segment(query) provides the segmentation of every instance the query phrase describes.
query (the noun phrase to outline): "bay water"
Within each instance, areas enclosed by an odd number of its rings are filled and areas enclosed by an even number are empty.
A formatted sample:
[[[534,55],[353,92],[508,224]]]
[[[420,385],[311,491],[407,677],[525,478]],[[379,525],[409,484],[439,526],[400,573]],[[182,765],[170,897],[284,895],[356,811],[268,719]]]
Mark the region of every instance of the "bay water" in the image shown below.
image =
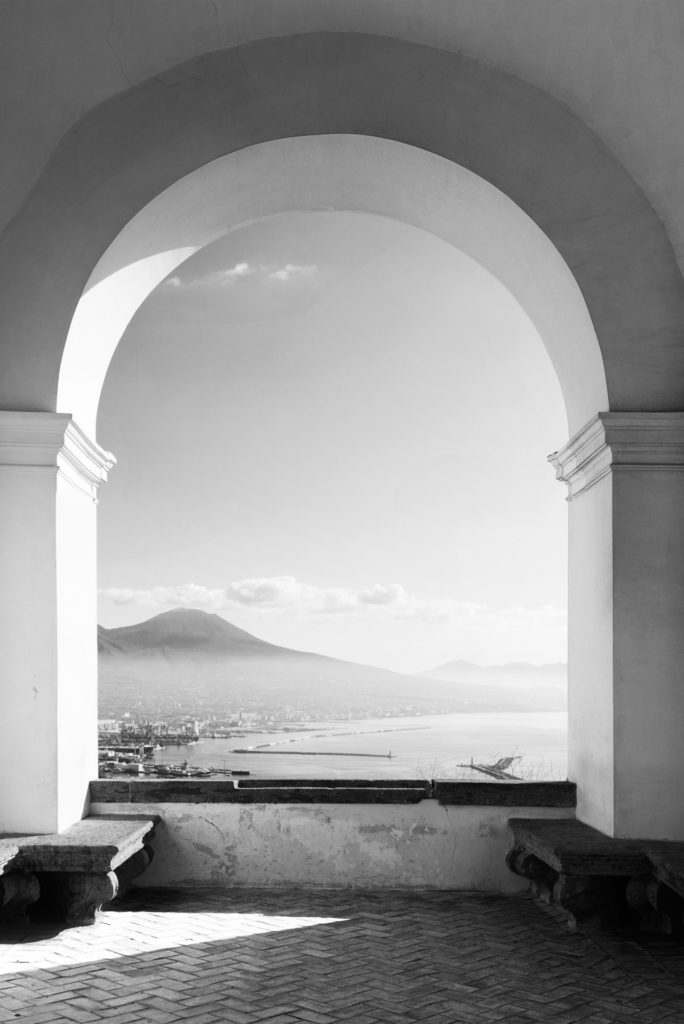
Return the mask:
[[[248,732],[227,738],[203,739],[195,745],[167,747],[156,751],[155,763],[179,764],[186,760],[190,766],[248,771],[251,776],[267,778],[450,778],[486,781],[487,776],[469,767],[471,761],[489,766],[502,757],[514,756],[521,758],[508,770],[530,781],[566,779],[567,772],[567,714],[563,712],[488,712],[317,722],[300,731],[274,732]]]

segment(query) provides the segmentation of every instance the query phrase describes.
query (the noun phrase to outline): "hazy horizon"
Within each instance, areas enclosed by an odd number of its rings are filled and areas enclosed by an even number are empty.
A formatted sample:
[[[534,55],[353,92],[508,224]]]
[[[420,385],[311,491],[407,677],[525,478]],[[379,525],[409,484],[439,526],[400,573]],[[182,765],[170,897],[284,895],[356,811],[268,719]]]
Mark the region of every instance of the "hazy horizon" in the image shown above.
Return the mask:
[[[409,673],[461,659],[480,665],[565,662],[567,506],[545,456],[568,438],[565,413],[557,379],[537,333],[512,297],[478,264],[442,241],[414,228],[369,215],[300,213],[273,217],[234,232],[187,261],[149,297],[127,329],[104,384],[97,439],[120,460],[100,496],[100,620],[109,628],[143,620],[165,609],[193,604],[275,644]]]

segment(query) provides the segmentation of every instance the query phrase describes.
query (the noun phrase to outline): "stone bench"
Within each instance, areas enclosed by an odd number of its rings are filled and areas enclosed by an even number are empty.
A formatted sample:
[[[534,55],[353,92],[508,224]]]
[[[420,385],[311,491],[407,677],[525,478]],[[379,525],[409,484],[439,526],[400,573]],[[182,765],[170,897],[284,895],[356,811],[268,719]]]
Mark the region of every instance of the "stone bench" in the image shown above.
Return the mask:
[[[577,820],[515,819],[509,821],[515,842],[507,857],[507,865],[511,871],[530,880],[533,891],[545,901],[560,906],[565,912],[572,927],[580,920],[595,916],[611,924],[632,925],[637,924],[649,930],[680,934],[684,926],[684,844],[651,842],[610,837]]]
[[[0,836],[0,912],[3,916],[24,917],[29,913],[57,917],[69,925],[91,924],[102,905],[123,894],[134,877],[143,872],[152,860],[153,852],[150,845],[159,816],[89,816],[59,834],[19,836]]]
[[[628,901],[640,914],[644,926],[651,929],[677,934],[684,934],[684,843],[668,842],[649,842],[644,845],[644,850],[649,862],[650,870],[648,874],[630,880],[627,893]]]

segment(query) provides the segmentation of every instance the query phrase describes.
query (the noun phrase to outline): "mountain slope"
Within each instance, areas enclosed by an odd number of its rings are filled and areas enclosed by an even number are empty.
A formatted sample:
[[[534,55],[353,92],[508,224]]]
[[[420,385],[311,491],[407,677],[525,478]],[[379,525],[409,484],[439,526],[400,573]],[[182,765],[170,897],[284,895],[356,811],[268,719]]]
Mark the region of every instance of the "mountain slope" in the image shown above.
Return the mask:
[[[555,697],[540,708],[536,695],[507,686],[415,677],[316,654],[276,646],[247,633],[218,616],[197,610],[177,609],[131,626],[98,630],[100,677],[100,715],[107,718],[129,712],[157,716],[165,714],[220,715],[244,707],[329,715],[380,715],[413,709],[420,713],[447,711],[556,709],[560,706]]]
[[[182,654],[189,656],[196,654],[205,657],[217,656],[254,655],[266,656],[284,652],[288,650],[268,643],[235,626],[216,614],[210,614],[199,610],[181,608],[162,613],[149,620],[128,626],[109,629],[98,626],[98,647],[100,654],[112,654],[145,656]]]

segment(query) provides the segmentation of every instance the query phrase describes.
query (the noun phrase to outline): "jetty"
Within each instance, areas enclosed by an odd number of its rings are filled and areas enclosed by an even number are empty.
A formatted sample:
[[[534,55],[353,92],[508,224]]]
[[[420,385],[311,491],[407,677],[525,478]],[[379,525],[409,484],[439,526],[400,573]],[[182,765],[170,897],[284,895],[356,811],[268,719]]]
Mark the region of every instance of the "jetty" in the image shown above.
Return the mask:
[[[390,759],[394,756],[390,751],[386,754],[351,752],[325,751],[305,751],[283,750],[266,749],[256,747],[252,748],[236,748],[231,751],[232,754],[251,754],[289,756],[319,756],[352,757],[369,758]]]

